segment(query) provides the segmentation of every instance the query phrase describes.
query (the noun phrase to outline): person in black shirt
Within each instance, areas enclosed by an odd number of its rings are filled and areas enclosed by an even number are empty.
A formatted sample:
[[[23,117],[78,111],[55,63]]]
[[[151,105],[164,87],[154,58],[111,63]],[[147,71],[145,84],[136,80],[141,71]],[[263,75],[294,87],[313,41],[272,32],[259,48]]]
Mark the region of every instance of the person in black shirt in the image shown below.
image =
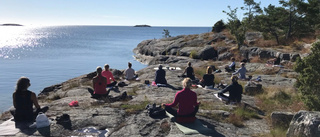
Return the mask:
[[[184,74],[186,73],[187,74],[186,77],[188,77],[192,80],[195,80],[195,77],[193,68],[191,66],[191,62],[188,62],[188,67],[186,67],[182,75],[182,76],[186,76]]]
[[[13,94],[13,101],[14,109],[9,110],[14,117],[15,122],[25,121],[28,122],[33,122],[38,114],[39,112],[43,112],[43,113],[48,110],[48,107],[45,107],[41,109],[39,104],[35,93],[31,91],[28,90],[28,88],[31,84],[29,79],[25,77],[21,77],[18,81],[17,83],[15,92]],[[36,108],[37,109],[33,109],[33,104]]]
[[[214,81],[214,75],[212,73],[213,69],[212,71],[212,67],[208,66],[206,72],[206,74],[204,74],[202,79],[201,82],[202,87],[209,89],[213,89],[215,84]]]
[[[162,65],[159,65],[158,69],[155,74],[155,83],[158,84],[167,84],[167,82],[166,77],[165,79],[166,74],[165,70],[162,69]]]
[[[240,103],[242,98],[243,89],[241,85],[237,83],[238,77],[236,76],[232,76],[231,78],[232,82],[233,83],[218,93],[218,98],[219,96],[222,100],[227,101],[227,105],[228,104],[231,102]],[[229,92],[229,96],[224,95],[224,93],[227,93],[225,92]]]

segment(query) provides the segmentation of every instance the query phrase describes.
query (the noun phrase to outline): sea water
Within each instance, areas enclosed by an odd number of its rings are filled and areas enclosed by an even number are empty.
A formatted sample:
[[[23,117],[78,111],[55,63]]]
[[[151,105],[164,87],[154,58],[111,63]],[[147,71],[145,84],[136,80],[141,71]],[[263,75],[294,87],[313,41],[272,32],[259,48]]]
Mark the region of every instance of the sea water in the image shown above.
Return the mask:
[[[133,67],[136,71],[147,66],[134,60],[132,51],[141,41],[149,39],[156,39],[163,38],[164,29],[169,30],[171,36],[185,35],[190,34],[198,34],[212,31],[210,27],[142,27],[120,26],[52,26],[40,27],[18,26],[0,26],[0,112],[6,111],[9,107],[13,105],[12,100],[12,93],[14,92],[16,83],[21,76],[25,76],[29,78],[31,82],[29,89],[37,94],[46,87],[63,82],[72,78],[95,71],[97,65],[102,67],[106,64],[110,64],[110,68],[119,69],[123,69],[127,68],[127,63],[132,61]]]

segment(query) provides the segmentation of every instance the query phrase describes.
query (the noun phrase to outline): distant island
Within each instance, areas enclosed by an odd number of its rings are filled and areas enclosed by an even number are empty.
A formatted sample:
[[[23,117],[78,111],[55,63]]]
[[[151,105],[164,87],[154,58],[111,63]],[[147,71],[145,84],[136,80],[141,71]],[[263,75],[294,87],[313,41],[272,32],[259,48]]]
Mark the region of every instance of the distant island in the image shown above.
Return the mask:
[[[149,25],[136,25],[133,27],[152,27]]]
[[[22,26],[24,25],[18,24],[13,24],[9,23],[11,24],[0,24],[0,26]]]

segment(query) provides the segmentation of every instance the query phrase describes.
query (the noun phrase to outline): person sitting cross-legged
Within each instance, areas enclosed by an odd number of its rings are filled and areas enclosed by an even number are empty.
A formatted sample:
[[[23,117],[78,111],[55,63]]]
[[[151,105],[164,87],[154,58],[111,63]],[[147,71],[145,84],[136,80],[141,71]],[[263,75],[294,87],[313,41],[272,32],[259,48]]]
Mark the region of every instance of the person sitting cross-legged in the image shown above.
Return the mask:
[[[212,74],[213,69],[212,68],[211,66],[208,66],[206,72],[207,73],[203,75],[203,77],[200,82],[201,86],[205,88],[206,89],[213,89],[215,84],[214,81],[214,74]]]
[[[182,75],[182,76],[186,77],[185,76],[190,78],[191,80],[195,80],[195,77],[194,70],[191,65],[191,62],[189,62],[187,63],[188,67],[186,67]],[[186,74],[186,75],[183,74],[187,73]]]
[[[106,78],[107,78],[107,87],[112,87],[116,85],[117,83],[117,82],[114,78],[112,72],[109,71],[109,65],[107,64],[105,64],[104,68],[106,69],[104,70],[103,70],[101,74]],[[111,79],[113,81],[111,84]]]
[[[93,86],[94,91],[90,91],[89,89],[89,91],[91,94],[93,98],[104,98],[108,97],[109,91],[106,90],[107,84],[107,78],[103,77],[101,73],[102,72],[102,68],[98,66],[96,70],[97,74],[92,80]]]
[[[243,89],[241,85],[237,83],[238,78],[237,76],[233,76],[231,77],[232,83],[232,84],[226,87],[226,88],[222,90],[218,93],[218,97],[219,97],[223,100],[227,102],[227,104],[232,103],[230,102],[237,103],[241,103],[242,95],[243,91],[242,91]],[[227,93],[225,92],[229,92],[229,96],[224,95],[224,93]]]
[[[231,59],[232,63],[231,64],[226,66],[225,68],[226,72],[235,72],[235,59],[233,56]]]
[[[14,108],[10,109],[10,112],[14,117],[15,122],[31,122],[35,121],[36,117],[37,117],[38,113],[42,112],[45,113],[48,109],[49,107],[46,106],[41,108],[39,104],[35,93],[27,89],[31,86],[30,81],[27,77],[21,77],[17,82],[16,88],[14,93],[13,94],[13,104]],[[35,108],[32,107],[35,106]]]
[[[195,116],[198,111],[200,103],[201,102],[197,102],[197,94],[189,88],[192,86],[192,80],[189,78],[185,78],[182,83],[182,84],[184,88],[183,90],[177,92],[176,94],[173,102],[168,104],[162,104],[162,106],[164,106],[166,111],[176,117],[178,123],[179,122],[183,122],[184,120],[188,120],[184,122],[186,122],[190,120],[190,122],[195,120]],[[179,106],[178,110],[172,108],[178,105]],[[183,119],[186,118],[188,119]]]
[[[155,83],[158,84],[167,84],[167,81],[165,77],[166,75],[166,71],[162,69],[162,65],[159,65],[158,69],[155,74]]]
[[[137,78],[138,76],[135,72],[135,71],[136,70],[132,69],[132,65],[129,61],[128,63],[128,67],[124,72],[126,81],[127,80],[133,80]]]

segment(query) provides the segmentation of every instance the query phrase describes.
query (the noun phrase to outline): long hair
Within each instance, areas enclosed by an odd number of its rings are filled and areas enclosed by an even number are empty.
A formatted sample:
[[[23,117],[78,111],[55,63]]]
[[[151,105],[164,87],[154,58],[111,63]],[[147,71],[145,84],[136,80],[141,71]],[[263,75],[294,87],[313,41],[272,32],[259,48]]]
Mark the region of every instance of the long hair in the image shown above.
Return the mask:
[[[208,66],[206,72],[208,74],[212,74],[212,70],[213,72],[212,67]]]
[[[17,93],[21,93],[23,91],[21,90],[27,89],[30,83],[30,80],[26,77],[21,77],[17,82],[16,88],[15,92]]]

